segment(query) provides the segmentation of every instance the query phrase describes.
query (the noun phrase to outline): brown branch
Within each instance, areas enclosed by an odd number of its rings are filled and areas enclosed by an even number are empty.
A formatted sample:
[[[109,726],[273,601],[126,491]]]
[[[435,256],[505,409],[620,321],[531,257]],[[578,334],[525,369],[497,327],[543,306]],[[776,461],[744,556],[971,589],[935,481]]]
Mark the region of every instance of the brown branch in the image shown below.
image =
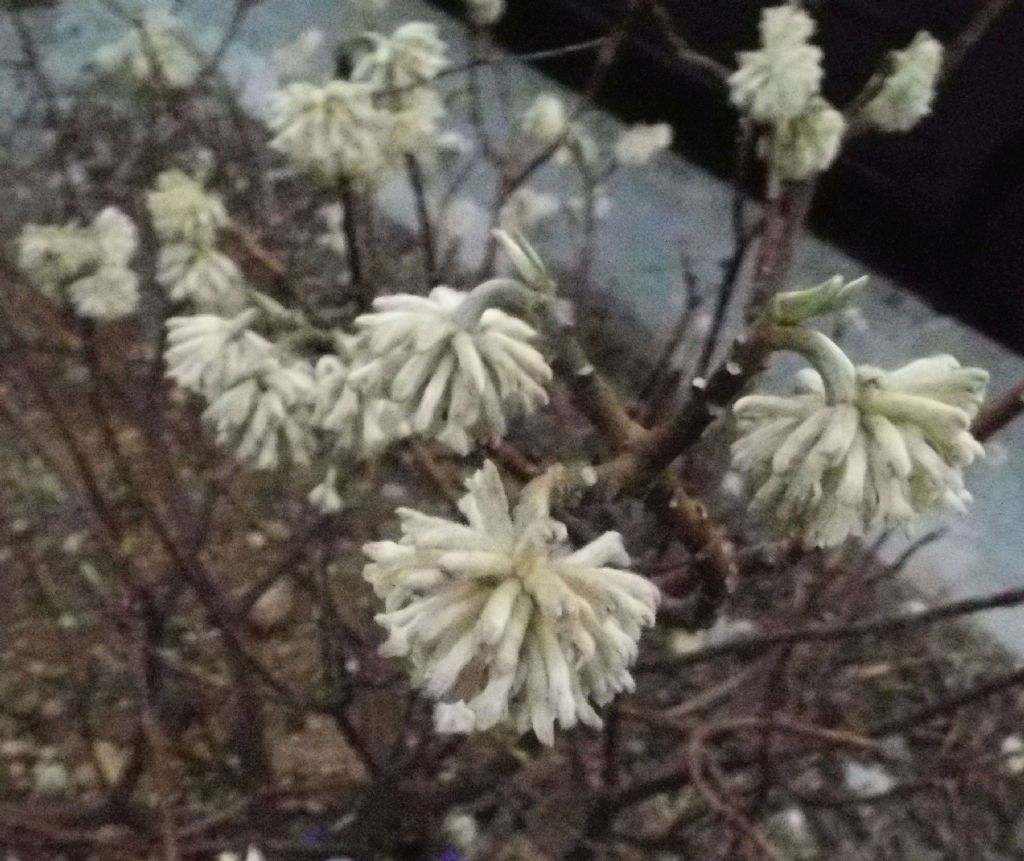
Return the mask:
[[[406,155],[406,171],[413,193],[418,220],[420,245],[422,250],[425,279],[425,285],[428,290],[436,284],[439,274],[435,237],[426,188],[426,180],[422,167],[414,155]]]
[[[694,49],[679,32],[667,9],[659,0],[649,0],[646,4],[661,32],[679,60],[686,66],[694,70],[704,79],[720,89],[724,89],[731,71],[728,67],[711,57]]]
[[[712,809],[717,812],[739,832],[746,841],[753,845],[762,856],[772,860],[780,858],[760,831],[739,808],[728,800],[724,793],[719,791],[705,774],[705,768],[707,764],[706,742],[708,735],[713,734],[712,727],[696,729],[691,735],[686,748],[690,779],[694,787]]]
[[[567,332],[562,340],[559,361],[581,407],[608,438],[615,448],[619,449],[646,437],[648,432],[630,417],[614,388],[604,378],[590,361],[578,339]]]
[[[1024,685],[1024,668],[1020,668],[1001,675],[956,694],[949,696],[902,716],[877,723],[869,728],[865,734],[877,738],[906,732],[932,720],[952,713],[966,706],[974,704],[1017,686]]]
[[[974,437],[982,442],[986,441],[1009,424],[1024,411],[1024,378],[1016,383],[1013,387],[988,404],[981,410],[972,423],[971,430]]]
[[[1011,6],[1014,0],[989,0],[976,14],[966,27],[946,49],[939,80],[948,79],[959,67],[967,56],[984,36],[997,19]]]
[[[667,513],[680,533],[684,546],[692,554],[696,577],[696,595],[687,627],[698,629],[710,626],[718,609],[727,596],[730,586],[738,571],[734,548],[711,517],[704,503],[689,494],[678,479],[671,479],[666,483],[671,494]]]
[[[908,632],[940,622],[980,612],[1024,604],[1024,588],[1016,588],[980,597],[964,599],[919,612],[849,623],[813,625],[798,629],[754,636],[739,637],[731,641],[706,647],[684,655],[643,663],[640,668],[648,671],[663,670],[675,670],[726,657],[738,657],[761,652],[770,647],[805,643],[822,642],[876,635],[890,636]]]

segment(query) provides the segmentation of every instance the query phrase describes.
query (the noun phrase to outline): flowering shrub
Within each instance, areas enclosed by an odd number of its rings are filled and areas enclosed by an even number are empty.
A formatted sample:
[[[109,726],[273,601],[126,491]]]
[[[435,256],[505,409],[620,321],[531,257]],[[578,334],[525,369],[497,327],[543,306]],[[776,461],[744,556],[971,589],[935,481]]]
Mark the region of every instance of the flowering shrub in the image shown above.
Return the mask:
[[[124,33],[98,52],[82,109],[126,124],[154,154],[81,189],[67,166],[90,160],[62,151],[62,214],[20,225],[11,269],[13,305],[12,364],[69,454],[43,453],[89,520],[88,594],[120,613],[106,659],[136,721],[132,745],[81,736],[107,812],[138,805],[169,856],[213,824],[179,825],[205,791],[228,798],[185,771],[221,768],[234,793],[293,795],[285,819],[329,818],[301,838],[327,851],[335,835],[369,858],[410,849],[493,857],[472,814],[473,768],[489,793],[507,771],[525,798],[541,797],[526,759],[572,774],[586,809],[572,827],[575,847],[622,844],[632,805],[693,782],[677,814],[656,814],[670,845],[682,823],[700,820],[694,852],[710,851],[727,824],[732,854],[815,840],[793,786],[809,774],[771,765],[776,735],[882,756],[874,735],[840,707],[792,697],[807,719],[787,716],[786,652],[754,706],[741,698],[754,673],[696,686],[669,673],[632,700],[642,675],[749,648],[761,629],[729,614],[800,606],[808,569],[832,570],[816,550],[863,559],[856,541],[970,505],[968,466],[983,454],[985,373],[950,356],[912,357],[894,371],[856,363],[823,331],[822,318],[852,310],[863,282],[834,278],[813,289],[782,292],[813,185],[855,134],[908,131],[930,113],[944,71],[942,46],[926,32],[884,58],[858,98],[839,108],[821,95],[827,65],[810,11],[792,3],[763,10],[759,46],[738,52],[735,71],[701,57],[728,90],[750,147],[766,163],[767,203],[722,287],[721,314],[700,329],[685,315],[660,361],[632,342],[627,366],[616,368],[575,283],[595,278],[595,238],[618,172],[642,170],[672,145],[672,128],[656,121],[601,134],[581,107],[552,92],[507,91],[489,34],[506,4],[467,0],[469,54],[425,21],[337,36],[310,30],[273,51],[279,84],[264,117],[248,118],[218,66],[233,34],[207,56],[171,12],[122,13]],[[193,699],[231,714],[209,731],[170,718],[171,673],[216,691]],[[288,769],[318,744],[314,793],[341,780],[351,819],[327,816]],[[782,352],[808,362],[782,394],[767,391],[761,372]],[[411,837],[380,814],[391,793],[433,823]],[[574,265],[552,265],[554,225],[581,239]],[[64,793],[55,763],[40,756],[35,794]],[[739,515],[715,497],[728,448]],[[698,366],[672,368],[674,348],[705,336]],[[481,164],[496,191],[486,202],[461,190]],[[746,302],[744,331],[724,331],[730,296]],[[802,607],[812,613],[830,600],[824,575]],[[475,809],[499,834],[515,827],[482,802]],[[404,190],[411,231],[383,203]],[[265,548],[277,533],[290,543],[266,572]],[[659,778],[662,754],[668,760],[686,735],[686,758]],[[28,65],[37,64],[30,30],[15,12]],[[316,68],[331,46],[343,60],[329,78]],[[500,123],[481,93],[485,83],[502,93]],[[708,746],[726,736],[747,744],[713,757]],[[72,611],[58,614],[64,643],[80,624]],[[261,637],[291,637],[278,653],[260,648]],[[728,789],[724,768],[734,760],[744,776]],[[361,3],[359,16],[372,23],[380,4]],[[613,32],[596,47],[612,52],[623,33]],[[746,734],[757,730],[761,753],[749,754]],[[138,103],[157,119],[138,128]],[[434,735],[473,736],[462,747]],[[329,774],[329,747],[345,762]],[[55,341],[40,359],[35,337]],[[461,248],[475,230],[484,247]]]

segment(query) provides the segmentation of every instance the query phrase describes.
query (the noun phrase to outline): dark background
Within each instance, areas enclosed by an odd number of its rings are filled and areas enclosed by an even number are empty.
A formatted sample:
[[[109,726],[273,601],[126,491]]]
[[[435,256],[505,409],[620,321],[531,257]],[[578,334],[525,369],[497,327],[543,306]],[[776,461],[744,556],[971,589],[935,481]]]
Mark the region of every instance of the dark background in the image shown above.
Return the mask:
[[[922,294],[943,310],[955,314],[1019,350],[1024,350],[1024,0],[1014,0],[942,88],[933,113],[907,135],[869,135],[853,142],[822,182],[811,224],[821,234]],[[729,178],[734,166],[736,119],[723,90],[677,61],[651,21],[639,20],[599,100],[627,120],[668,120],[676,127],[677,147],[693,160]],[[858,91],[890,49],[904,47],[918,30],[925,28],[947,45],[962,31],[982,0],[821,0],[812,6],[826,58],[825,95],[840,107]],[[497,31],[499,39],[513,51],[532,51],[571,43],[605,33],[622,12],[621,0],[510,0],[508,14]],[[691,46],[734,67],[734,52],[756,46],[759,8],[771,4],[750,0],[665,0],[665,5]],[[570,84],[579,85],[592,65],[593,55],[583,54],[544,63],[544,70]],[[455,12],[459,3],[438,0],[439,4]]]

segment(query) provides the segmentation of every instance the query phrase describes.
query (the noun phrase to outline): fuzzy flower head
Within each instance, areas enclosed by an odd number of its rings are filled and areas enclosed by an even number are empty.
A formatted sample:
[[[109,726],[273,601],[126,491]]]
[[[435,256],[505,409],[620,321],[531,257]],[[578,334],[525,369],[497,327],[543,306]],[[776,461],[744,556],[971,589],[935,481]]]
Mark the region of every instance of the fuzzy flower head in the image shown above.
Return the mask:
[[[386,138],[386,149],[392,157],[408,155],[423,155],[435,149],[440,125],[445,113],[444,103],[436,91],[430,88],[417,88],[406,93],[389,112],[389,133]]]
[[[635,124],[621,133],[614,147],[614,154],[618,163],[623,166],[640,166],[648,163],[658,154],[671,146],[673,138],[672,128],[665,122],[655,124]]]
[[[549,401],[544,387],[552,378],[552,369],[533,343],[539,335],[528,323],[494,306],[510,296],[518,300],[533,293],[511,279],[494,279],[467,293],[439,286],[426,297],[403,294],[375,298],[374,312],[355,319],[364,336],[364,346],[371,361],[350,376],[350,380],[366,392],[402,405],[416,433],[437,439],[461,454],[468,453],[475,440],[485,436],[504,437],[509,414],[530,414]]]
[[[212,398],[251,375],[269,359],[273,352],[273,345],[249,328],[259,314],[255,309],[248,309],[231,318],[227,318],[214,314],[201,314],[167,319],[167,348],[164,355],[168,376],[183,388]]]
[[[170,298],[176,301],[189,300],[199,309],[231,313],[240,311],[246,302],[243,275],[231,259],[214,248],[186,243],[174,243],[161,248],[158,257],[156,279],[167,291]]]
[[[495,25],[503,16],[506,10],[506,0],[465,0],[465,6],[467,14],[472,24],[478,27],[490,27]]]
[[[63,293],[79,315],[98,320],[113,320],[133,313],[138,303],[138,277],[128,266],[137,249],[138,236],[135,224],[126,214],[114,207],[107,207],[98,214],[87,227],[74,222],[59,226],[25,225],[18,240],[18,265],[35,287],[53,300],[61,299]]]
[[[378,454],[389,444],[408,435],[410,430],[407,414],[402,407],[374,392],[368,392],[353,383],[350,378],[370,362],[361,337],[342,336],[338,338],[335,353],[321,356],[315,366],[312,424],[315,428],[333,434],[339,447],[361,457],[371,457]]]
[[[362,55],[356,63],[352,73],[352,80],[368,82],[382,89],[398,89],[415,88],[432,81],[448,65],[446,44],[439,38],[436,25],[422,22],[410,22],[400,25],[389,37],[373,32],[364,35],[373,45],[373,49]]]
[[[811,101],[806,111],[798,117],[777,125],[770,146],[770,158],[782,178],[793,180],[805,179],[827,169],[838,155],[845,126],[843,115],[822,98],[816,96]]]
[[[147,193],[147,204],[156,234],[161,241],[167,243],[181,242],[202,246],[210,246],[216,241],[219,230],[227,225],[230,220],[220,196],[206,191],[202,184],[180,170],[168,170],[158,175],[155,189]]]
[[[110,321],[119,319],[134,313],[139,301],[139,279],[135,272],[123,266],[109,265],[102,266],[92,274],[74,281],[68,288],[68,297],[77,314],[86,318],[102,321]]]
[[[563,100],[555,94],[549,93],[539,94],[521,116],[520,127],[524,133],[542,147],[554,145],[568,133],[569,125]]]
[[[294,83],[277,92],[272,100],[267,124],[276,135],[269,144],[272,148],[288,156],[297,167],[325,183],[334,183],[340,179],[367,184],[380,180],[388,168],[388,142],[391,132],[389,115],[374,105],[372,86],[336,79],[322,86],[305,83]]]
[[[860,536],[873,526],[902,526],[932,509],[963,511],[971,498],[964,486],[962,470],[984,451],[968,429],[982,399],[989,375],[983,369],[962,367],[948,354],[917,360],[890,372],[867,366],[854,368],[837,349],[833,366],[823,371],[824,379],[813,371],[803,371],[804,392],[791,396],[754,395],[740,399],[734,408],[740,434],[732,449],[734,467],[746,474],[757,488],[751,510],[773,516],[781,527],[801,535],[807,546],[835,546],[851,535]]]
[[[761,49],[738,53],[738,69],[729,78],[732,103],[758,122],[777,123],[793,119],[803,113],[812,97],[818,93],[823,75],[821,49],[808,42],[816,27],[813,19],[802,9],[788,3],[780,6],[763,9],[760,23]]]
[[[35,287],[51,298],[56,298],[60,287],[67,283],[96,263],[96,246],[86,230],[75,224],[63,225],[48,225],[28,224],[23,227],[18,240],[18,266]]]
[[[532,728],[539,741],[553,745],[555,720],[565,729],[579,723],[598,728],[602,723],[594,707],[608,703],[617,693],[635,687],[629,668],[635,660],[641,630],[653,624],[660,593],[649,581],[623,568],[630,564],[619,533],[609,532],[575,552],[568,542],[565,525],[550,516],[550,499],[558,468],[526,485],[511,509],[497,469],[490,461],[467,482],[468,494],[458,503],[467,523],[459,523],[408,509],[398,509],[403,534],[399,541],[370,543],[363,548],[371,560],[363,574],[386,605],[377,620],[389,633],[381,654],[410,658],[414,682],[436,701],[435,722],[441,732],[473,732],[507,722],[521,733]]]
[[[271,358],[263,362],[253,371],[212,399],[202,417],[215,428],[218,445],[234,447],[236,458],[258,470],[274,469],[287,456],[298,465],[309,465],[314,444],[309,423],[309,413],[313,391],[313,373],[308,364],[300,361],[284,362]]]
[[[864,109],[864,114],[874,125],[883,130],[893,132],[906,132],[931,112],[936,92],[936,85],[942,65],[943,46],[927,32],[921,31],[906,48],[890,54],[890,69],[882,81],[879,91]]]
[[[190,44],[184,25],[166,8],[152,8],[144,11],[139,18],[119,40],[100,48],[93,59],[100,68],[109,72],[124,71],[137,81],[153,83],[173,89],[186,89],[194,83],[201,69],[200,59]]]

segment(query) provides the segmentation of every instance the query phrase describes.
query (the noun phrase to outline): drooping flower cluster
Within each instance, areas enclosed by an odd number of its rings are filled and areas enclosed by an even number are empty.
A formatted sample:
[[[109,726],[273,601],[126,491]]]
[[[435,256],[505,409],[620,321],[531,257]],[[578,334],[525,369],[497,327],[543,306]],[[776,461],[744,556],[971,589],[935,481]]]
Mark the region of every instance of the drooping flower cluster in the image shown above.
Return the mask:
[[[166,8],[157,7],[145,10],[119,40],[99,48],[94,57],[97,66],[109,72],[125,72],[137,81],[155,84],[173,89],[186,89],[192,86],[201,70],[201,63],[181,22]]]
[[[438,135],[438,125],[444,114],[444,105],[432,82],[447,64],[446,44],[438,38],[436,26],[418,21],[401,25],[389,36],[373,32],[362,35],[372,48],[358,56],[349,80],[333,80],[321,86],[303,82],[291,83],[273,96],[267,122],[275,136],[269,145],[288,156],[299,168],[329,185],[340,180],[368,187],[379,183],[402,157],[431,149]]]
[[[138,247],[137,230],[130,217],[115,207],[106,207],[86,226],[73,222],[61,226],[28,224],[22,230],[18,244],[18,265],[35,287],[54,300],[67,299],[79,315],[98,320],[113,320],[133,313],[139,301],[138,277],[128,266]]]
[[[400,508],[402,539],[368,544],[363,548],[371,560],[363,574],[386,605],[377,620],[389,633],[381,653],[410,658],[414,683],[438,701],[434,718],[439,731],[466,733],[508,723],[521,733],[530,729],[548,746],[554,743],[554,724],[601,726],[595,707],[608,703],[617,693],[634,689],[630,668],[642,629],[653,624],[660,593],[651,582],[625,569],[630,563],[619,533],[609,532],[575,552],[568,543],[565,525],[550,516],[550,496],[558,472],[552,471],[526,485],[512,511],[497,469],[490,461],[467,482],[468,494],[458,503],[466,524]]]
[[[168,345],[165,355],[168,376],[184,389],[212,398],[246,377],[272,357],[274,345],[249,328],[258,317],[257,309],[248,309],[231,318],[225,318],[213,313],[167,319]]]
[[[655,124],[636,124],[622,132],[615,144],[614,153],[617,162],[624,166],[638,166],[648,164],[654,156],[671,146],[673,137],[671,127],[665,122]]]
[[[336,353],[322,356],[316,363],[314,405],[311,421],[315,427],[334,434],[340,447],[361,457],[374,456],[392,442],[407,436],[410,430],[407,412],[397,404],[376,392],[352,382],[372,359],[363,349],[363,340],[357,337],[343,335],[336,338]]]
[[[199,310],[221,310],[229,313],[238,311],[245,303],[243,276],[234,262],[217,248],[218,234],[231,222],[220,197],[207,191],[202,184],[179,170],[168,170],[158,176],[156,189],[147,194],[147,203],[155,231],[161,242],[157,266],[157,279],[174,301],[190,300]]]
[[[298,359],[288,362],[272,359],[259,365],[254,371],[227,388],[212,400],[202,416],[215,428],[218,445],[234,446],[236,457],[243,462],[252,464],[255,469],[271,469],[277,466],[285,450],[291,462],[308,466],[315,446],[309,424],[309,413],[314,390],[313,372],[308,363]]]
[[[402,405],[416,433],[438,439],[460,453],[467,454],[476,438],[505,435],[509,414],[530,413],[548,402],[545,386],[552,378],[552,371],[541,353],[533,345],[539,333],[520,319],[492,305],[495,297],[508,290],[519,294],[527,289],[507,279],[496,279],[465,293],[440,285],[426,297],[401,294],[374,299],[374,312],[357,318],[356,323],[364,335],[363,348],[370,361],[349,377],[366,391]]]
[[[439,38],[436,25],[420,22],[410,22],[399,26],[389,37],[375,32],[364,35],[374,47],[358,58],[352,73],[352,80],[370,83],[377,95],[378,104],[389,114],[390,130],[386,146],[393,156],[416,155],[435,147],[439,124],[445,113],[443,103],[432,83],[448,64],[447,45]]]
[[[821,50],[809,42],[815,30],[815,21],[804,11],[791,3],[763,10],[760,25],[761,49],[738,53],[738,69],[729,78],[732,102],[754,121],[772,127],[771,140],[759,149],[761,156],[769,160],[783,179],[804,179],[826,169],[836,157],[845,127],[844,118],[820,94],[823,75]]]
[[[244,425],[250,429],[237,442],[239,456],[263,469],[275,465],[280,446],[271,437],[278,435],[287,442],[293,461],[307,462],[314,430],[333,440],[333,449],[360,458],[377,456],[386,446],[413,433],[438,440],[465,455],[478,440],[503,436],[511,415],[531,412],[547,402],[545,387],[553,373],[533,343],[539,334],[524,321],[498,307],[558,309],[558,303],[520,282],[505,278],[485,282],[469,293],[438,286],[428,297],[401,294],[377,298],[374,312],[356,319],[359,334],[313,331],[301,317],[291,316],[271,299],[253,293],[254,306],[230,318],[212,312],[168,320],[167,374],[182,387],[200,394],[210,404],[204,416],[216,426],[220,442],[234,444]],[[296,345],[311,334],[318,341],[331,336],[334,348],[312,363],[294,352],[287,339],[276,344],[251,329],[264,316],[269,324],[301,327]],[[539,260],[524,257],[542,289],[547,277]]]
[[[301,82],[292,83],[273,95],[267,124],[275,134],[269,146],[288,156],[299,168],[325,183],[331,184],[343,179],[353,183],[373,185],[380,180],[388,167],[388,154],[385,147],[389,134],[389,117],[374,105],[372,85],[335,79],[322,86]]]
[[[313,370],[309,363],[297,358],[280,356],[274,345],[250,328],[260,313],[255,309],[249,309],[229,319],[213,314],[171,318],[167,321],[168,345],[165,355],[167,374],[182,387],[202,395],[209,403],[202,417],[215,428],[218,444],[233,447],[238,458],[258,469],[269,469],[277,466],[285,452],[294,463],[308,465],[314,446],[310,423],[314,392]]]
[[[945,355],[917,360],[889,373],[866,365],[855,369],[835,347],[836,359],[821,366],[825,380],[814,371],[804,372],[805,392],[791,396],[754,395],[740,399],[733,408],[741,435],[733,446],[733,464],[757,485],[751,509],[771,515],[781,527],[801,535],[808,546],[833,546],[874,526],[904,526],[923,513],[936,509],[963,511],[971,497],[964,487],[963,469],[984,451],[971,435],[969,425],[982,400],[988,376],[983,369],[961,367],[953,357]]]
[[[935,96],[938,77],[942,67],[943,51],[942,45],[927,32],[922,31],[917,34],[907,48],[892,52],[890,56],[890,69],[883,79],[877,93],[864,108],[864,115],[876,126],[884,131],[904,132],[909,130],[930,113]]]
[[[447,45],[438,37],[437,26],[422,22],[408,22],[395,29],[390,37],[377,33],[369,33],[364,36],[372,43],[373,48],[359,57],[352,72],[352,79],[373,84],[379,89],[401,91],[413,89],[433,81],[447,64]]]

